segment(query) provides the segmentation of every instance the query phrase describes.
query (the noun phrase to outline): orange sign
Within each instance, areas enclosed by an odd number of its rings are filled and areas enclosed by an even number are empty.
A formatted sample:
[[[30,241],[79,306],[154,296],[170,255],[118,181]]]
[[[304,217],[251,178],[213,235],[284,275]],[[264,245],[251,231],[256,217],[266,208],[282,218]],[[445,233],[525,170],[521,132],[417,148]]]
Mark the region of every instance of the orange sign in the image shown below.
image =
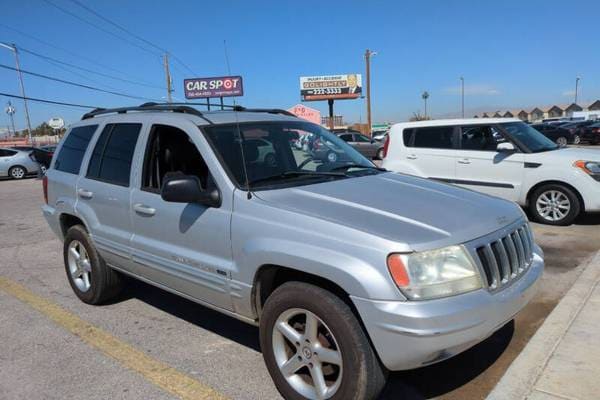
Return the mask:
[[[287,110],[289,111],[298,117],[317,124],[321,124],[321,113],[317,110],[306,106],[301,104],[298,104]]]

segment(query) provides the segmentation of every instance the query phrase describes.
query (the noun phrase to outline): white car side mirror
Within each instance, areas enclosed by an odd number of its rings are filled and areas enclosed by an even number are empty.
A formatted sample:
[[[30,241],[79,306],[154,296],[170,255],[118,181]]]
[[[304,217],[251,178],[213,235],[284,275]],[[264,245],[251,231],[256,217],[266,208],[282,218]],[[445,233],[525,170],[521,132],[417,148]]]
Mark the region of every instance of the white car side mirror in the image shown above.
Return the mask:
[[[497,146],[497,151],[500,152],[513,152],[516,150],[514,145],[512,143],[508,142],[502,142],[504,143],[499,143]]]

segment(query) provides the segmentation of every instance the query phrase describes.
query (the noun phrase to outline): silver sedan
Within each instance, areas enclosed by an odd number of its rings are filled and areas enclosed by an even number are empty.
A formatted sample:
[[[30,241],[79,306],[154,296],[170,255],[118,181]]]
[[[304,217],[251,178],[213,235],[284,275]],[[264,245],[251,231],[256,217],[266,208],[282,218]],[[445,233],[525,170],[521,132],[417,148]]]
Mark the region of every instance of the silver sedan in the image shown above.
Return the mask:
[[[30,156],[31,152],[7,148],[0,148],[0,177],[10,177],[14,179],[21,179],[30,174],[38,174],[39,164]]]

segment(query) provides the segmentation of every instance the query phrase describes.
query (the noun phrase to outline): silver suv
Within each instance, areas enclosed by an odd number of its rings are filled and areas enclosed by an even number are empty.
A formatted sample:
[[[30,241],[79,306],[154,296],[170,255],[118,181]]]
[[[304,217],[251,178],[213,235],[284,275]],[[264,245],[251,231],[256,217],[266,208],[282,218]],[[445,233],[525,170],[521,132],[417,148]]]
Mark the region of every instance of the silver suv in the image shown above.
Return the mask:
[[[381,170],[335,135],[316,125],[296,118],[281,110],[250,110],[239,107],[229,111],[201,112],[188,106],[151,104],[138,107],[93,111],[71,127],[59,147],[44,181],[46,201],[43,212],[52,229],[64,242],[64,261],[69,282],[77,296],[86,303],[99,304],[114,296],[122,287],[122,274],[129,275],[259,327],[264,361],[279,391],[286,399],[374,399],[384,386],[387,371],[411,369],[442,361],[476,344],[510,321],[533,296],[544,266],[543,257],[521,209],[511,202],[444,184]],[[298,139],[310,135],[341,148],[335,161],[313,159],[310,149],[297,148]]]

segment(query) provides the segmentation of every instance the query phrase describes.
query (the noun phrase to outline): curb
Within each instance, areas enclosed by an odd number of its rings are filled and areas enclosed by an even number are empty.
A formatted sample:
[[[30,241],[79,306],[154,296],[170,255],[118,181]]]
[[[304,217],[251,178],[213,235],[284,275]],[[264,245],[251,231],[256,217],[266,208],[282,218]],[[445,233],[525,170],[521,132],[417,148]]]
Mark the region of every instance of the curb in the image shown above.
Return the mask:
[[[548,362],[569,328],[587,301],[597,283],[600,279],[600,250],[589,261],[573,285],[543,323],[520,354],[513,362],[488,396],[486,400],[513,400],[526,399],[533,389]]]

